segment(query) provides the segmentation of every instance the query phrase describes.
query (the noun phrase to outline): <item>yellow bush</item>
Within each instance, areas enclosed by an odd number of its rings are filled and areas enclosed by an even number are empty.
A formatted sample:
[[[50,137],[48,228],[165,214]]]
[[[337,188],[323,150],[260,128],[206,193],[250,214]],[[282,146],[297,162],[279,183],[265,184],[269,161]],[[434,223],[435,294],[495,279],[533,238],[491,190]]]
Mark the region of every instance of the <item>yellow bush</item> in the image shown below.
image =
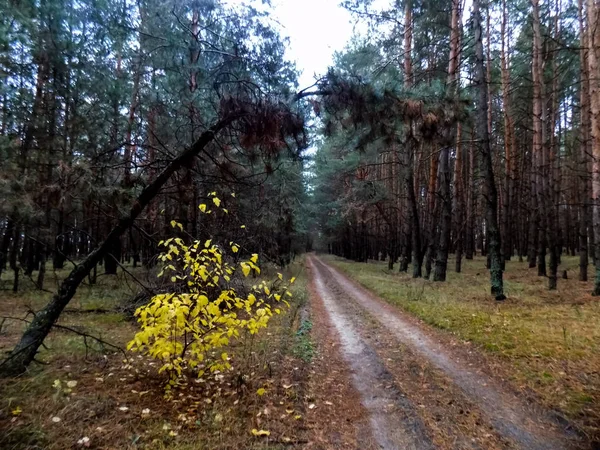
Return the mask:
[[[260,275],[257,254],[237,263],[227,261],[223,249],[209,239],[203,243],[196,240],[187,245],[183,239],[176,237],[160,243],[167,249],[160,257],[164,267],[158,276],[167,276],[174,288],[172,292],[154,296],[148,304],[138,308],[135,314],[142,329],[126,347],[133,351],[140,351],[162,362],[159,373],[165,371],[169,373],[168,391],[180,378],[186,369],[194,369],[200,377],[207,371],[226,370],[231,368],[227,352],[218,353],[244,332],[254,334],[266,327],[273,314],[281,314],[279,303],[290,306],[284,297],[292,297],[280,274],[271,282],[261,281],[247,288],[244,294],[239,293],[233,286],[234,279],[246,278],[252,271]],[[240,250],[240,246],[230,241],[231,256],[236,256]],[[219,208],[222,202],[212,193],[213,205]],[[200,210],[206,214],[212,213],[205,205],[200,205]],[[182,228],[181,224],[172,221],[171,226]]]

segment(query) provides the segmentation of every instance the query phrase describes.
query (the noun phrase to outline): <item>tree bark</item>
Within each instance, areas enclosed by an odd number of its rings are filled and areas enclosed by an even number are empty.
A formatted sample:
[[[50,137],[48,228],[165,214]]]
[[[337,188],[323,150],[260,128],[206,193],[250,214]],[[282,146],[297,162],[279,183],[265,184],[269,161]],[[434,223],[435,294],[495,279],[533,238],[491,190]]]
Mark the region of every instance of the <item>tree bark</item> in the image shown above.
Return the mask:
[[[588,200],[589,202],[588,178],[587,174],[589,165],[588,158],[590,138],[589,82],[588,69],[588,61],[589,45],[587,35],[588,31],[585,25],[583,0],[578,0],[579,25],[581,46],[580,55],[580,75],[581,79],[580,92],[580,137],[579,160],[578,169],[580,173],[578,177],[578,191],[580,204],[579,211],[578,245],[579,249],[579,281],[588,281],[588,233],[587,229],[589,214]]]
[[[596,0],[587,0],[588,40],[589,45],[588,62],[590,93],[592,153],[593,158],[592,177],[593,225],[594,237],[594,248],[596,264],[596,274],[594,282],[593,295],[600,295],[600,264],[596,263],[600,260],[600,73],[599,69],[600,49],[600,1]]]
[[[514,122],[512,116],[512,111],[510,93],[510,77],[508,57],[507,28],[507,15],[506,0],[502,0],[502,12],[501,35],[502,39],[501,50],[501,71],[503,102],[504,130],[505,166],[504,200],[503,205],[502,228],[502,234],[504,245],[504,249],[503,254],[506,261],[510,260],[512,255],[514,246],[511,234],[511,226],[513,213],[514,181],[515,171],[514,158],[514,154],[516,146],[515,141]]]
[[[447,142],[443,142],[440,154],[438,181],[440,188],[441,216],[439,238],[433,280],[436,281],[446,281],[448,255],[450,243],[452,220],[452,200],[450,194],[451,177],[450,173],[449,160],[450,148]],[[460,13],[461,0],[452,0],[451,28],[449,61],[447,82],[449,91],[451,95],[456,95],[458,75],[460,47],[459,33]]]
[[[476,128],[480,154],[482,159],[482,169],[485,187],[486,222],[489,240],[488,245],[488,250],[490,257],[491,292],[497,300],[504,300],[503,280],[501,254],[501,242],[498,224],[497,209],[498,205],[496,184],[494,178],[492,159],[487,121],[488,109],[487,89],[485,81],[485,75],[482,33],[481,16],[479,0],[473,0],[473,27],[475,38],[475,70],[474,81],[478,94]]]

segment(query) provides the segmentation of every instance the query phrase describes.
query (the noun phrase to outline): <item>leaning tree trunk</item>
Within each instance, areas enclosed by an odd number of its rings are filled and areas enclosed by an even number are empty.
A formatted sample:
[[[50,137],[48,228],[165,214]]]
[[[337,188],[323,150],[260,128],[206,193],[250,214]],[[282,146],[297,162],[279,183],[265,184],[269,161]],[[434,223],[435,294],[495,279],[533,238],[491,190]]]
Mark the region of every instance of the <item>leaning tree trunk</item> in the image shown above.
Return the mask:
[[[129,212],[122,217],[103,242],[78,265],[72,270],[68,276],[61,284],[58,291],[44,309],[37,313],[22,336],[20,340],[5,361],[0,364],[0,375],[16,375],[25,371],[34,358],[38,350],[56,322],[64,309],[74,296],[79,285],[102,258],[106,256],[115,243],[126,230],[130,228],[135,220],[156,195],[167,181],[177,170],[190,164],[203,149],[214,140],[216,134],[235,120],[236,115],[229,115],[204,132],[194,144],[169,163],[153,182],[144,188],[133,204]]]
[[[494,176],[487,120],[488,107],[486,86],[482,37],[481,14],[479,0],[473,0],[473,27],[475,38],[475,72],[474,81],[478,94],[476,126],[476,130],[480,153],[482,160],[482,169],[485,186],[486,222],[489,240],[488,247],[490,258],[491,292],[497,300],[504,300],[502,263],[500,234],[499,232],[497,211],[498,207],[497,192]]]

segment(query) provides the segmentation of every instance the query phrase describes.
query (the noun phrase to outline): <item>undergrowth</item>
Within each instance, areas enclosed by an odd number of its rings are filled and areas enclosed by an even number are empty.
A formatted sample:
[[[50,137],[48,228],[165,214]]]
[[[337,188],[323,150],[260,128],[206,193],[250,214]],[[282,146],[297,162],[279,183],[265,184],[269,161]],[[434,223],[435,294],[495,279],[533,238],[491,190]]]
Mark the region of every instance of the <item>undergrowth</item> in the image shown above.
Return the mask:
[[[284,314],[274,316],[267,332],[237,343],[227,350],[236,364],[233,370],[207,375],[197,380],[188,380],[177,388],[173,401],[163,399],[165,378],[156,376],[157,365],[150,359],[139,355],[125,355],[100,342],[61,330],[54,330],[37,358],[46,365],[33,365],[29,373],[17,378],[0,380],[0,449],[25,449],[104,448],[143,449],[261,449],[294,448],[297,442],[306,442],[304,420],[304,361],[293,354],[300,320],[299,310],[307,300],[306,278],[303,258],[299,258],[282,273],[287,278],[298,277],[291,290],[293,295],[289,310]],[[118,276],[99,276],[96,284],[82,286],[58,323],[98,336],[107,342],[124,348],[138,328],[121,310],[123,302],[133,296],[140,288],[120,271]],[[23,281],[21,292],[14,294],[8,290],[0,290],[0,315],[26,319],[29,310],[39,310],[52,294],[37,290]],[[0,351],[4,352],[12,347],[22,332],[26,323],[13,319],[5,321],[0,332]],[[154,280],[155,272],[125,266],[139,280]],[[48,269],[48,289],[69,273],[68,267],[55,273]],[[264,269],[264,277],[278,276],[275,266]],[[5,273],[0,286],[8,289],[11,283]],[[67,393],[64,388],[69,381],[77,383]],[[57,394],[57,379],[64,390]]]

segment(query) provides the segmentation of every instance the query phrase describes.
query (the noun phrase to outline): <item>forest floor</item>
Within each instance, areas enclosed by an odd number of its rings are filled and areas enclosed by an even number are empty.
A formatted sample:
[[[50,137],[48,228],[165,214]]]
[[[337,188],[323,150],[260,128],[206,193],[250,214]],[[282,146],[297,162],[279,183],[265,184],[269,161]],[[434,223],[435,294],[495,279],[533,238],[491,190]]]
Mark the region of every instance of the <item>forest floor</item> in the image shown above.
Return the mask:
[[[315,285],[341,340],[341,347],[348,363],[353,368],[355,386],[365,400],[373,396],[373,380],[361,380],[361,371],[352,365],[363,363],[376,368],[369,371],[380,373],[379,383],[388,390],[389,409],[398,413],[384,414],[383,421],[392,417],[412,417],[403,421],[406,448],[515,448],[599,448],[600,364],[600,305],[590,294],[591,283],[582,283],[573,278],[577,260],[566,256],[562,262],[572,279],[559,279],[559,290],[551,293],[545,289],[546,278],[537,277],[537,269],[528,269],[526,263],[508,262],[505,279],[509,299],[503,303],[494,303],[489,294],[489,281],[484,258],[467,261],[461,274],[450,273],[446,284],[412,279],[407,275],[388,271],[385,262],[361,264],[326,256],[321,259],[311,258]],[[382,447],[394,448],[394,437],[379,433]],[[362,287],[349,280],[347,276],[359,282]]]
[[[488,277],[483,258],[465,262],[463,274],[449,273],[448,283],[435,283],[388,271],[384,263],[359,264],[336,258],[310,256],[293,264],[285,275],[298,277],[290,310],[277,318],[258,338],[240,341],[228,350],[235,364],[232,372],[187,382],[170,401],[163,398],[163,378],[156,375],[156,364],[135,354],[126,354],[64,330],[53,331],[38,359],[46,363],[15,379],[0,379],[0,449],[57,449],[74,448],[121,449],[376,449],[380,448],[429,449],[535,449],[590,448],[589,443],[598,440],[600,371],[599,336],[600,306],[588,293],[592,284],[560,279],[558,292],[550,293],[526,263],[509,263],[506,272],[508,301],[497,305],[488,294]],[[123,348],[137,330],[124,305],[139,289],[129,276],[120,272],[119,276],[99,276],[96,284],[81,287],[59,323],[99,337]],[[24,318],[44,305],[52,293],[36,290],[31,280],[23,279],[19,294],[10,292],[12,282],[5,272],[0,283],[0,317]],[[0,320],[0,352],[6,352],[17,340],[25,324],[17,319]],[[67,274],[67,270],[47,273],[49,292]],[[156,274],[127,266],[139,281],[149,282]],[[576,259],[562,258],[566,269],[575,269]],[[268,436],[253,436],[252,429],[270,431]],[[239,372],[250,375],[240,382]]]
[[[176,391],[173,401],[164,399],[164,376],[156,375],[157,363],[130,352],[123,354],[107,346],[61,329],[52,332],[38,358],[45,365],[34,365],[28,374],[12,379],[0,379],[0,449],[57,449],[80,448],[107,449],[224,449],[357,448],[357,425],[364,421],[364,429],[368,429],[366,416],[347,376],[343,375],[341,357],[330,344],[329,332],[320,317],[313,318],[307,307],[307,281],[304,259],[300,259],[287,270],[286,276],[297,276],[291,306],[287,313],[273,319],[268,329],[254,338],[240,340],[228,350],[234,364],[234,371],[190,380]],[[132,279],[120,271],[118,276],[99,276],[96,284],[82,286],[58,323],[94,335],[123,349],[138,328],[124,309],[126,301],[139,291]],[[19,319],[0,319],[0,352],[5,353],[14,345],[23,329],[29,311],[37,311],[50,299],[51,293],[36,290],[31,280],[23,279],[20,292],[14,295],[10,290],[13,281],[5,273],[0,284],[0,317],[11,317]],[[67,269],[55,272],[49,270],[46,282],[49,292],[68,274]],[[154,273],[126,266],[142,283],[155,277]],[[270,435],[255,436],[251,430],[266,430]],[[241,381],[239,373],[248,375]]]

